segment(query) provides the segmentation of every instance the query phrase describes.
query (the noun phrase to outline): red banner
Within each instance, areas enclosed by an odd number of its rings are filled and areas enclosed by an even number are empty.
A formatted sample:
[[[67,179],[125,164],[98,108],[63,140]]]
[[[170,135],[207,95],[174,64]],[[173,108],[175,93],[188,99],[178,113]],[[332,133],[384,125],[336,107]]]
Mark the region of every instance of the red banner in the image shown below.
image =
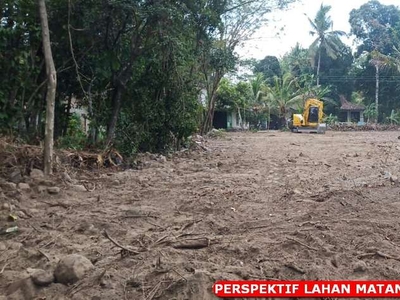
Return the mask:
[[[284,298],[299,297],[304,298],[325,297],[348,298],[400,298],[400,281],[219,281],[214,284],[213,289],[214,294],[218,297],[225,298],[234,298],[239,297],[243,298],[272,297]]]

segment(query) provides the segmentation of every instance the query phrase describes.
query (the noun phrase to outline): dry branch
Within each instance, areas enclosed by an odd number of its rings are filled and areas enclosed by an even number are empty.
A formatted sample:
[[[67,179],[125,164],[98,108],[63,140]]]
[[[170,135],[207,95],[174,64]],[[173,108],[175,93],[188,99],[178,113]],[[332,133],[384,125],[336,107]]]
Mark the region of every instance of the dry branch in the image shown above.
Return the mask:
[[[318,251],[318,249],[312,247],[294,238],[288,237],[287,238],[287,239],[297,243],[309,249],[314,251]]]
[[[108,239],[116,246],[125,251],[131,254],[136,255],[140,254],[140,252],[138,252],[128,248],[128,247],[122,245],[118,242],[113,239],[108,233],[106,230],[104,230],[103,235]]]
[[[398,257],[392,256],[384,253],[380,251],[378,251],[371,253],[367,253],[359,255],[358,258],[361,258],[375,256],[381,257],[387,259],[391,259],[395,260],[400,261],[400,258]]]
[[[5,263],[5,264],[1,270],[0,273],[1,275],[3,273],[5,269],[8,265],[10,263]]]
[[[202,238],[198,239],[190,239],[179,241],[176,242],[172,244],[172,247],[176,249],[200,249],[205,248],[210,246],[210,240],[207,238]]]

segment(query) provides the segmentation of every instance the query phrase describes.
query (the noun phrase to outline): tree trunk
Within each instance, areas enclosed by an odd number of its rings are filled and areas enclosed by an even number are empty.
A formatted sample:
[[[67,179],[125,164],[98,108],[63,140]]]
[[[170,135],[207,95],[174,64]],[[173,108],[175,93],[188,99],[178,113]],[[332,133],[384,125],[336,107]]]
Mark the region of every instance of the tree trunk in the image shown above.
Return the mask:
[[[318,52],[319,53],[318,56],[317,72],[317,86],[319,86],[319,80],[320,72],[321,56],[321,47],[320,45]]]
[[[240,106],[237,107],[237,108],[239,120],[239,124],[242,129],[245,129],[243,128],[244,126],[241,113],[240,108]]]
[[[201,134],[202,135],[206,134],[212,129],[214,113],[215,109],[216,93],[217,90],[222,77],[218,71],[212,83],[212,88],[211,90],[207,89],[207,98],[209,99],[207,113],[202,125]]]
[[[377,64],[375,65],[376,71],[376,83],[375,100],[376,118],[376,123],[378,123],[379,113],[379,89],[380,85],[379,70],[379,65]]]
[[[114,90],[112,102],[113,106],[112,114],[108,125],[106,144],[108,147],[112,141],[114,137],[115,130],[117,125],[118,117],[120,112],[122,99],[122,92],[123,86],[119,83],[118,82]]]
[[[53,143],[54,143],[53,136],[54,138],[54,120],[55,100],[57,81],[57,77],[56,70],[54,64],[51,47],[49,30],[47,12],[46,7],[45,0],[38,0],[39,11],[42,31],[42,37],[43,49],[45,58],[46,66],[46,72],[48,79],[48,84],[46,98],[46,119],[45,132],[44,155],[44,172],[46,176],[52,174]]]

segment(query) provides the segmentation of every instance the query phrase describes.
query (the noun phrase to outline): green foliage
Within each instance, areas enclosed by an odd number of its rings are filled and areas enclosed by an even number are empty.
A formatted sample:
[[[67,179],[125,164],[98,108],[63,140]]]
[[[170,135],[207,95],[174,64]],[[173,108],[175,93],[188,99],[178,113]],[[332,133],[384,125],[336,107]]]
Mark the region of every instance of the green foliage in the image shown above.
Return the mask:
[[[316,84],[319,85],[322,50],[327,56],[335,60],[340,56],[344,45],[340,39],[340,37],[345,35],[345,32],[336,30],[331,30],[333,26],[333,22],[328,14],[330,12],[331,6],[322,4],[314,20],[309,19],[310,24],[313,30],[309,32],[312,36],[316,35],[316,38],[310,47],[310,55],[312,59],[312,64],[317,61],[316,79]]]
[[[367,123],[372,120],[375,120],[377,117],[377,112],[375,103],[372,103],[368,105],[364,111],[364,115],[367,119],[366,121]]]
[[[359,55],[364,51],[370,52],[374,50],[377,50],[384,54],[390,54],[393,50],[393,41],[395,41],[395,31],[392,29],[397,25],[400,20],[400,13],[399,8],[393,5],[384,5],[375,0],[370,0],[359,8],[351,11],[349,20],[351,27],[351,32],[358,40],[361,44],[358,48],[358,53]]]
[[[66,135],[58,139],[57,144],[58,147],[64,149],[83,150],[86,144],[87,137],[84,130],[83,130],[80,116],[77,114],[73,114],[70,118],[68,127]]]
[[[330,114],[327,116],[325,116],[323,122],[324,122],[329,125],[332,125],[338,122],[338,117],[335,115]]]
[[[313,69],[310,63],[309,54],[309,50],[301,47],[298,42],[289,52],[284,55],[280,62],[282,71],[284,73],[289,73],[295,76],[300,76],[304,74],[313,74]]]
[[[282,72],[280,64],[278,58],[274,56],[266,56],[266,57],[255,64],[254,68],[254,72],[255,74],[259,73],[263,74],[264,79],[269,83],[272,83],[274,77],[276,76],[280,77],[282,74]]]
[[[386,121],[391,124],[400,124],[400,111],[398,111],[392,110],[390,115],[391,116],[387,117]]]
[[[351,96],[351,102],[358,104],[364,104],[365,98],[363,95],[363,93],[359,91],[354,91]]]
[[[330,4],[325,6],[322,3],[314,20],[308,19],[313,30],[309,32],[312,36],[316,36],[315,40],[310,47],[311,54],[314,59],[317,53],[322,49],[324,49],[329,57],[336,59],[344,46],[340,39],[340,37],[345,35],[345,32],[341,31],[329,31],[332,29],[333,23],[329,15],[331,8]]]

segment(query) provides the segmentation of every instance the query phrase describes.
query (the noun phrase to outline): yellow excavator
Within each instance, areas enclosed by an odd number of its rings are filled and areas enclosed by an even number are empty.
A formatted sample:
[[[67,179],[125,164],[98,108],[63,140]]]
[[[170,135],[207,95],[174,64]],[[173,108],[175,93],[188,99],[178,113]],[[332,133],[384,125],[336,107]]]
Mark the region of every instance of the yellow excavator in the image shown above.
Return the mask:
[[[292,118],[289,123],[289,127],[292,132],[300,133],[304,132],[308,133],[312,133],[325,134],[327,125],[323,121],[324,114],[323,111],[323,102],[314,98],[310,98],[305,101],[304,109],[302,114],[293,114]]]

